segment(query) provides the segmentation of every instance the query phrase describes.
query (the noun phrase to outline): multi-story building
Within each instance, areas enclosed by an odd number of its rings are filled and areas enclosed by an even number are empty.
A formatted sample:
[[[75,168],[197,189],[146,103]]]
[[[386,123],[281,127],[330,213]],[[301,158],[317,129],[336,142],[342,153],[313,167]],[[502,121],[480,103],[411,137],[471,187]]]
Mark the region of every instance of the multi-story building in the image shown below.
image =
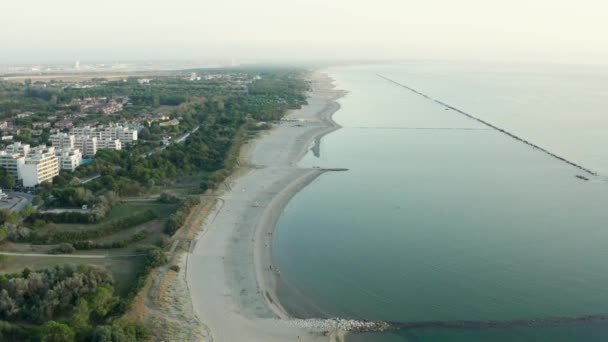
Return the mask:
[[[19,142],[16,142],[12,144],[7,146],[6,146],[5,150],[7,153],[24,155],[28,154],[31,148],[29,144],[23,144]]]
[[[20,178],[21,169],[24,163],[25,158],[22,154],[18,153],[14,153],[6,151],[0,151],[0,167],[4,168],[9,174],[17,178]]]
[[[68,120],[61,120],[54,123],[54,127],[58,128],[59,129],[64,129],[73,127],[73,122]]]
[[[131,145],[135,143],[138,139],[138,134],[137,130],[130,128],[122,126],[110,126],[98,130],[98,137],[103,140],[106,139],[114,140],[116,139],[120,140],[121,144],[126,145]]]
[[[71,129],[70,133],[76,136],[82,136],[86,135],[95,136],[96,130],[94,127],[86,126],[82,126],[84,127],[75,127]]]
[[[78,149],[71,149],[68,148],[64,149],[55,151],[55,155],[58,160],[60,170],[67,170],[73,172],[78,166],[82,164],[82,152]]]
[[[23,164],[21,168],[21,176],[24,187],[33,187],[47,181],[52,181],[53,178],[59,174],[59,165],[58,160],[55,154],[55,147],[50,147],[40,146],[33,149],[26,156]]]
[[[74,148],[79,149],[82,153],[82,155],[90,157],[95,156],[96,152],[97,154],[98,144],[97,137],[86,135],[75,136]]]
[[[87,135],[97,137],[99,141],[106,140],[114,140],[119,139],[122,145],[131,145],[137,142],[138,138],[138,133],[136,129],[131,128],[122,126],[118,126],[110,125],[110,126],[98,129],[90,126],[78,127],[72,129],[70,133],[76,136],[82,136]]]
[[[99,141],[98,148],[104,148],[116,150],[121,150],[122,148],[122,144],[120,140],[118,139],[104,139]]]
[[[76,136],[65,133],[60,133],[49,136],[53,147],[57,149],[73,149],[75,145],[75,137]]]

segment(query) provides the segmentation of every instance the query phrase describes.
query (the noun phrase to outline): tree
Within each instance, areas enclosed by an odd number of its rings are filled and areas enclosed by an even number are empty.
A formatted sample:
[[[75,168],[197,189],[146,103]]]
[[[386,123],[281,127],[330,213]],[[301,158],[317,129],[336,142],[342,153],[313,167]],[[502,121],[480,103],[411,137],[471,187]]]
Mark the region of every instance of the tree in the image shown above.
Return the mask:
[[[0,167],[0,188],[14,188],[16,185],[16,178],[12,175],[9,174],[5,169]]]
[[[8,237],[8,230],[4,227],[0,227],[0,242],[1,242]]]
[[[105,317],[108,313],[117,303],[117,297],[113,297],[113,290],[112,286],[108,285],[106,286],[98,287],[95,293],[91,299],[90,305],[91,311],[95,313],[99,317]]]
[[[38,206],[42,204],[43,202],[43,200],[41,196],[37,195],[33,198],[32,204],[36,206]]]
[[[70,326],[76,331],[79,336],[86,336],[91,328],[89,320],[90,320],[90,309],[88,303],[83,297],[78,300],[71,318],[70,321]]]
[[[0,269],[5,268],[8,263],[8,262],[10,258],[9,256],[4,254],[0,254]]]
[[[54,321],[49,321],[42,327],[42,336],[41,340],[44,342],[73,342],[75,339],[75,333],[68,325]]]
[[[112,327],[107,325],[99,325],[101,326],[97,326],[93,333],[93,335],[91,339],[92,342],[113,342],[112,335]]]
[[[0,209],[0,224],[8,223],[15,224],[19,222],[19,216],[14,213],[8,209]]]
[[[20,216],[24,218],[26,218],[35,213],[36,213],[36,209],[33,206],[29,205],[23,209],[20,213]]]

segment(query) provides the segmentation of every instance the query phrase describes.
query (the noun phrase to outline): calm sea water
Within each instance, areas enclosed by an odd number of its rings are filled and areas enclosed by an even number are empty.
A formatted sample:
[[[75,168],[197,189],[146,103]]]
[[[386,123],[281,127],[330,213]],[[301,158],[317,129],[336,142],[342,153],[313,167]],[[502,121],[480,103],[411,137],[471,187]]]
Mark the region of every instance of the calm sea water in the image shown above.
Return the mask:
[[[349,90],[334,118],[344,127],[323,139],[320,158],[308,154],[301,166],[344,167],[350,171],[323,175],[293,199],[280,220],[272,248],[285,285],[278,291],[287,310],[301,317],[336,316],[362,319],[400,321],[504,320],[608,314],[608,71],[596,68],[564,67],[545,68],[414,63],[404,65],[336,68],[330,71],[340,88]],[[464,329],[422,329],[392,334],[373,334],[350,337],[348,341],[369,341],[608,340],[608,323],[595,323],[536,328]],[[600,173],[586,182],[575,177],[583,172],[413,93],[379,78],[377,74],[387,76],[515,133],[543,147]]]

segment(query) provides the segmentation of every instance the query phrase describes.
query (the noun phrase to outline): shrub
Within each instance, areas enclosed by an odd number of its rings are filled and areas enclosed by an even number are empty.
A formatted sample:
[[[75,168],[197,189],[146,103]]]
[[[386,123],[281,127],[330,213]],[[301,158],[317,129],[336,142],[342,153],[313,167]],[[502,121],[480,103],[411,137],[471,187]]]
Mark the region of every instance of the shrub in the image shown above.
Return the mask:
[[[49,254],[71,254],[76,250],[72,244],[67,243],[63,243],[58,246],[54,248],[49,251]]]
[[[173,214],[169,218],[166,224],[164,231],[167,234],[171,236],[179,229],[183,226],[192,208],[200,203],[200,197],[191,197],[184,201],[181,207]]]
[[[134,226],[150,221],[158,217],[157,213],[151,210],[146,210],[141,212],[137,212],[129,216],[118,219],[98,226],[97,228],[89,230],[69,231],[54,232],[45,234],[45,233],[32,232],[27,240],[23,240],[39,244],[49,244],[67,242],[73,243],[79,241],[97,238],[109,235]]]
[[[179,202],[179,198],[171,194],[164,192],[160,195],[160,196],[158,200],[161,203],[171,204],[172,203],[177,203]]]
[[[42,331],[42,336],[41,341],[46,342],[73,342],[75,339],[75,333],[68,325],[54,321],[49,321],[43,326]]]

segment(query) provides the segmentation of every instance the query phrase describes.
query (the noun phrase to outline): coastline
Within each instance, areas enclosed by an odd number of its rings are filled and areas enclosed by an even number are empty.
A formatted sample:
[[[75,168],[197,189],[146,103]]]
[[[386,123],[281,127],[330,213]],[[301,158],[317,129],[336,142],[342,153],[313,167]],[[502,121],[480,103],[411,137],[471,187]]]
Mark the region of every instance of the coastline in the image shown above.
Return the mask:
[[[312,91],[308,97],[308,105],[289,113],[281,123],[260,137],[246,149],[248,167],[245,173],[227,181],[229,190],[221,196],[221,204],[204,224],[188,259],[188,271],[186,275],[192,302],[198,317],[207,327],[212,341],[285,341],[289,340],[308,341],[327,341],[333,333],[331,326],[316,321],[289,320],[290,316],[281,305],[276,293],[279,275],[272,262],[272,237],[276,224],[289,200],[327,170],[300,168],[296,164],[310,150],[311,144],[341,127],[332,120],[332,116],[340,107],[337,101],[345,93],[334,88],[332,79],[317,70],[311,75]]]

